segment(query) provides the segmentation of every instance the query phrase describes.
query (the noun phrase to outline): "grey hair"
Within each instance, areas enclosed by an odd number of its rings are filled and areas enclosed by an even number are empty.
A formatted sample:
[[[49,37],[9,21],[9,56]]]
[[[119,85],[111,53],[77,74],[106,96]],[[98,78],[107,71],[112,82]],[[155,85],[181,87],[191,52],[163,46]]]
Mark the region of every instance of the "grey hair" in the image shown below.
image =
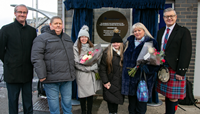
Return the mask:
[[[165,13],[170,11],[174,11],[174,12],[176,16],[176,11],[172,8],[168,8],[164,10],[163,13],[163,17]]]
[[[26,5],[22,4],[18,5],[16,5],[14,9],[15,14],[17,11],[17,7],[25,7],[27,9],[27,13],[28,13],[28,9]]]
[[[62,22],[62,18],[58,16],[54,16],[50,19],[50,23],[51,23],[55,20],[53,19],[60,19]]]
[[[134,29],[139,28],[144,30],[145,34],[145,36],[147,36],[151,38],[153,38],[153,37],[147,29],[142,23],[139,22],[135,23],[132,27],[132,36],[134,32]]]

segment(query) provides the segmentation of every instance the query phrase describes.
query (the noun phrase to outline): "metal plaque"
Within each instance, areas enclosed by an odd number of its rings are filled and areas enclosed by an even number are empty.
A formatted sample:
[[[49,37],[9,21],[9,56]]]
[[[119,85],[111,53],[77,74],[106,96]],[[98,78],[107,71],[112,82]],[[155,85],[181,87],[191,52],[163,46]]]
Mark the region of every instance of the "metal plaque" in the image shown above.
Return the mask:
[[[113,31],[115,28],[119,29],[119,33],[122,38],[123,39],[126,35],[128,31],[128,22],[125,16],[121,13],[117,11],[108,11],[104,13],[98,18],[96,27],[98,35],[99,35],[101,39],[103,39],[105,41],[110,42],[113,35]]]

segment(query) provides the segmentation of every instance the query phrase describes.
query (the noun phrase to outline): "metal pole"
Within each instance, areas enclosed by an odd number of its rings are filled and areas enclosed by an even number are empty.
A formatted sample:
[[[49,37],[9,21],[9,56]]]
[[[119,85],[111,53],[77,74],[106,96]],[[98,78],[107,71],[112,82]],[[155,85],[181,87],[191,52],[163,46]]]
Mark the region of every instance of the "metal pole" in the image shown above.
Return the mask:
[[[36,12],[36,28],[38,24],[38,12]],[[36,9],[38,9],[38,0],[36,0]]]

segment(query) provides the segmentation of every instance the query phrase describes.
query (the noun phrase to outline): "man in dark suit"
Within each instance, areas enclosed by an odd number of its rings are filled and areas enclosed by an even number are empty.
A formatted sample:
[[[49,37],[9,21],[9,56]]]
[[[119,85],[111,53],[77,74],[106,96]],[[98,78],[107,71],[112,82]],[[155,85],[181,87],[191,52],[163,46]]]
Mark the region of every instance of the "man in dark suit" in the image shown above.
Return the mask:
[[[158,92],[165,96],[166,110],[166,114],[174,114],[177,109],[178,103],[178,99],[184,99],[186,95],[186,77],[185,75],[189,65],[191,57],[192,49],[192,45],[190,32],[187,28],[180,26],[176,23],[177,17],[175,10],[171,8],[168,8],[164,10],[164,15],[163,17],[166,24],[166,27],[161,28],[158,32],[157,39],[157,40],[160,50],[165,52],[165,57],[166,62],[164,65],[168,67],[170,73],[170,77],[169,81],[164,83],[159,80],[158,79],[157,90]]]
[[[37,34],[36,29],[28,25],[27,26],[26,20],[28,12],[27,6],[23,5],[17,5],[14,9],[14,15],[16,16],[15,21],[7,25],[3,26],[1,30],[0,31],[0,59],[4,64],[4,80],[6,83],[8,93],[9,113],[10,114],[18,114],[18,102],[20,90],[22,90],[22,92],[23,110],[25,114],[32,114],[33,112],[32,99],[32,88],[33,70],[33,66],[31,62],[31,53],[32,43]]]

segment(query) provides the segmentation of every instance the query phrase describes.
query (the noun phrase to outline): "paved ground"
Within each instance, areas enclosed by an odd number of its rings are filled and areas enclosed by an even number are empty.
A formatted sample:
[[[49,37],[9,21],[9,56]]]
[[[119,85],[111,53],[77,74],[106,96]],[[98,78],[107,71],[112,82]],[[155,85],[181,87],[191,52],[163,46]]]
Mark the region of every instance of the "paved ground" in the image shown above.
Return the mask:
[[[99,96],[95,96],[94,99],[93,109],[92,113],[95,114],[108,114],[107,104],[103,99],[101,95]],[[8,114],[8,108],[7,93],[7,89],[3,87],[1,88],[0,89],[0,114]],[[187,111],[183,111],[182,109],[178,108],[178,112],[177,110],[176,114],[200,114],[200,110],[194,106],[187,106],[179,105]],[[153,107],[149,106],[148,105],[146,114],[164,114],[165,109],[164,104],[164,102],[161,106]],[[128,101],[126,98],[125,101],[123,105],[119,105],[118,114],[128,114],[128,108],[127,110],[128,105]],[[35,109],[36,102],[41,101],[42,98],[44,101],[44,98],[39,97],[38,99],[37,95],[37,91],[34,91],[33,94],[33,99],[34,107]],[[75,114],[80,114],[81,112],[79,104],[78,106],[73,106],[72,113]],[[49,111],[47,110],[45,111],[44,109],[43,111],[39,109],[40,110],[35,110],[34,108],[34,114],[49,114]],[[23,114],[22,104],[21,102],[21,98],[20,96],[19,105],[19,114]],[[164,97],[162,96],[158,97],[162,100],[164,100]],[[48,107],[47,103],[45,104],[44,102],[43,106]],[[200,102],[200,98],[198,98],[199,100]],[[197,105],[200,106],[200,104]]]

